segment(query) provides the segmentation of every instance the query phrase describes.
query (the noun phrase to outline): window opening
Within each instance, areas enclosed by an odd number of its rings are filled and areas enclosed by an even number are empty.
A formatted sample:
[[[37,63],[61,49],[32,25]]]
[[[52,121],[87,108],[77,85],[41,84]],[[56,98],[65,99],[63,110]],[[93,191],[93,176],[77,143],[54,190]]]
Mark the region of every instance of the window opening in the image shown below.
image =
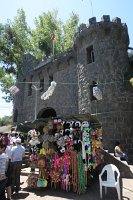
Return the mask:
[[[32,94],[32,82],[33,76],[31,76],[30,81],[30,83],[28,85],[28,96],[31,96]]]
[[[40,79],[40,89],[41,87],[40,92],[44,91],[44,78]]]
[[[91,46],[87,48],[87,64],[94,62],[94,55],[93,46]]]
[[[49,85],[50,87],[52,80],[53,82],[53,75],[52,75],[50,76],[49,77]]]

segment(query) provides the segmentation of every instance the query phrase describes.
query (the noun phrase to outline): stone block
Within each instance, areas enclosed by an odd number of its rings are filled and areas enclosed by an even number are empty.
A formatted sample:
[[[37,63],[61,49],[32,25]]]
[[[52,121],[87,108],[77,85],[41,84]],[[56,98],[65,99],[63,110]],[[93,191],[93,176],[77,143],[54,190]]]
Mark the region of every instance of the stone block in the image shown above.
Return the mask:
[[[112,22],[114,22],[118,24],[121,24],[121,19],[117,17],[116,16],[113,20],[112,18]]]
[[[103,15],[101,19],[101,21],[106,22],[110,22],[110,15]]]
[[[133,155],[133,147],[132,149],[128,149],[128,153],[132,155]]]
[[[89,19],[89,25],[95,24],[96,22],[96,17],[93,17]]]
[[[82,23],[79,28],[80,32],[87,28],[86,26],[87,25]]]

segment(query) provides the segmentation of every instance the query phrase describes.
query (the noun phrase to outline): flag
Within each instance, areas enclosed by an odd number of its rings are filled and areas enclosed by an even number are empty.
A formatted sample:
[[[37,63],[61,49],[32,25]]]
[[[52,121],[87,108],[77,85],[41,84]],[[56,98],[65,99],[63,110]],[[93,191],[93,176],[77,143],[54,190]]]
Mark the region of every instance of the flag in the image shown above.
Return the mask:
[[[51,40],[54,41],[55,39],[55,34],[53,32],[51,35]]]
[[[12,95],[15,95],[18,91],[19,93],[19,88],[16,87],[18,86],[13,85],[13,86],[9,88],[9,92],[10,91]]]
[[[102,93],[100,89],[99,90],[98,86],[94,86],[96,87],[93,87],[93,96],[98,100],[102,100]]]
[[[54,80],[53,82],[52,80],[51,85],[45,93],[43,93],[43,95],[41,97],[42,100],[46,100],[49,99],[50,95],[51,97],[54,91],[56,86],[56,82]]]

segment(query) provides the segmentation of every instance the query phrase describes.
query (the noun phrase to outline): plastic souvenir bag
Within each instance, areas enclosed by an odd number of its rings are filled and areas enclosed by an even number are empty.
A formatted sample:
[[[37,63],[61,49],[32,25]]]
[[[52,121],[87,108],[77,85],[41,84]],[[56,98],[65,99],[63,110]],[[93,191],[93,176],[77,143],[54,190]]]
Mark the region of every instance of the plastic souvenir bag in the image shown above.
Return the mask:
[[[47,187],[47,180],[43,178],[38,178],[37,185],[37,187]]]

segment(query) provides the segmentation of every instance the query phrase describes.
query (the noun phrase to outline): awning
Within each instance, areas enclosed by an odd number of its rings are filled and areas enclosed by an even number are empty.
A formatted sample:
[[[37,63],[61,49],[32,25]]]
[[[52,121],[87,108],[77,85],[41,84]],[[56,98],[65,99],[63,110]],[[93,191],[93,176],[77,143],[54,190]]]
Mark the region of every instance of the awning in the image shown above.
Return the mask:
[[[41,126],[45,126],[47,124],[48,120],[49,119],[43,118],[39,118],[41,119],[37,119],[33,121],[27,121],[23,123],[18,124],[16,130],[21,132],[25,132],[25,133],[33,129],[37,129]]]
[[[59,118],[66,121],[82,121],[80,122],[86,121],[90,122],[91,126],[94,128],[100,128],[101,126],[101,125],[97,119],[97,118],[89,114],[81,114],[77,115],[66,116],[58,117],[54,117],[51,119],[55,119]],[[22,123],[18,124],[16,130],[18,131],[27,133],[29,131],[33,129],[38,129],[40,127],[46,126],[49,120],[49,118],[40,118],[35,120],[30,122],[31,121],[29,121]]]
[[[71,121],[82,121],[80,122],[86,121],[90,122],[91,126],[94,128],[100,128],[101,126],[101,125],[97,118],[95,117],[97,116],[93,116],[90,114],[79,114],[77,115],[65,116],[61,117],[61,119]]]

